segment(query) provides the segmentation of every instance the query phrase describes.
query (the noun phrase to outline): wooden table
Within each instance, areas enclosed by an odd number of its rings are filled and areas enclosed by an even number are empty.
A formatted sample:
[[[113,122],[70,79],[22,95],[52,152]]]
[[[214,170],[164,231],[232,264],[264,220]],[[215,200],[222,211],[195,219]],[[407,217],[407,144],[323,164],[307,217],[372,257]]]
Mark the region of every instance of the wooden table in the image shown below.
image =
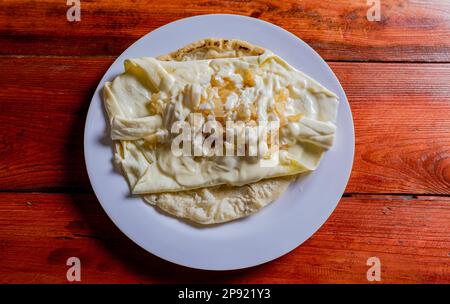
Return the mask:
[[[73,255],[82,261],[82,282],[227,282],[238,283],[347,282],[366,283],[367,259],[375,255],[381,262],[381,282],[450,282],[450,2],[438,0],[381,0],[381,21],[369,22],[366,17],[368,7],[366,0],[292,1],[196,1],[188,0],[166,1],[81,1],[81,22],[67,22],[65,1],[48,1],[1,0],[0,6],[0,282],[66,283],[66,260]],[[314,236],[292,252],[270,263],[245,270],[218,272],[192,270],[166,262],[142,250],[119,231],[102,210],[89,184],[83,158],[83,129],[88,106],[94,90],[107,68],[124,49],[144,34],[171,21],[195,15],[220,12],[241,14],[266,20],[287,29],[308,43],[326,59],[344,87],[353,111],[356,136],[356,151],[352,175],[345,194],[331,217]]]

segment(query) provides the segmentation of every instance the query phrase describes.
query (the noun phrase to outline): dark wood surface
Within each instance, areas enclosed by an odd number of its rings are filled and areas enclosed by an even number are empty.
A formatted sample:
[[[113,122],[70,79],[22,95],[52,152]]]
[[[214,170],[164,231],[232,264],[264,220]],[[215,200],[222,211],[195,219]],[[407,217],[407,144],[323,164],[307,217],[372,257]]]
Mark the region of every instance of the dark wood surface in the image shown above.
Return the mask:
[[[194,15],[216,13],[229,13],[246,15],[262,19],[283,27],[300,37],[314,48],[327,60],[375,61],[415,61],[448,62],[450,57],[450,2],[439,0],[381,0],[381,20],[377,22],[369,22],[366,17],[368,6],[366,0],[330,0],[320,1],[278,0],[264,1],[233,0],[215,1],[208,0],[198,1],[186,0],[164,1],[125,1],[121,0],[95,1],[81,0],[82,13],[80,22],[67,22],[65,17],[67,8],[64,1],[39,1],[31,3],[25,0],[3,0],[0,12],[0,54],[96,56],[103,55],[117,56],[136,40],[148,32],[169,22]]]
[[[71,23],[65,17],[67,7],[64,1],[42,1],[34,3],[4,0],[0,4],[0,192],[0,282],[66,282],[66,258],[79,255],[83,262],[82,282],[295,282],[366,282],[366,260],[373,255],[382,261],[382,282],[450,282],[450,3],[445,1],[382,1],[382,18],[379,23],[366,20],[367,1],[168,1],[159,3],[152,1],[114,1],[94,2],[82,0],[82,21]],[[105,215],[91,190],[83,160],[83,138],[84,122],[91,97],[101,77],[119,53],[142,35],[168,22],[193,15],[219,12],[236,13],[255,17],[280,25],[306,41],[325,58],[343,85],[351,106],[355,125],[356,147],[353,172],[345,194],[333,215],[313,237],[289,254],[270,263],[245,270],[222,272],[197,271],[171,264],[149,254],[127,239]]]
[[[66,261],[69,256],[78,256],[82,262],[82,281],[86,283],[105,282],[111,283],[154,282],[172,283],[177,282],[282,283],[302,282],[313,283],[325,282],[342,283],[349,282],[366,283],[367,259],[371,256],[378,256],[382,262],[382,282],[388,283],[399,282],[446,282],[450,271],[449,256],[450,241],[448,234],[450,227],[450,198],[430,196],[403,196],[355,195],[344,197],[330,218],[314,236],[292,252],[272,262],[244,270],[221,272],[200,271],[174,265],[149,254],[124,236],[105,215],[93,194],[41,193],[1,193],[0,198],[0,225],[1,229],[0,254],[0,281],[5,282],[49,282],[62,283],[66,281]]]

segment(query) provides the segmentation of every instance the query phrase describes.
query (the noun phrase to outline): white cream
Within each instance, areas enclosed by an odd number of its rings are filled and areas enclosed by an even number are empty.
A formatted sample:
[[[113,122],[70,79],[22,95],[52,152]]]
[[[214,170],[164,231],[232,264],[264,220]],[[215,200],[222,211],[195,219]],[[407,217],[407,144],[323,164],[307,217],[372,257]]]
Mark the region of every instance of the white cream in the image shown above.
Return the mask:
[[[223,184],[242,185],[266,178],[295,174],[315,169],[324,151],[332,145],[336,128],[334,124],[337,112],[337,96],[306,75],[294,69],[277,56],[268,52],[260,56],[176,62],[159,61],[153,58],[130,59],[125,62],[126,71],[112,82],[105,85],[104,93],[105,105],[112,124],[113,139],[123,142],[122,153],[116,154],[116,159],[121,165],[134,193],[150,193],[167,192],[199,188]],[[256,121],[280,121],[280,139],[281,147],[279,164],[271,167],[262,166],[263,156],[270,152],[267,143],[259,143],[258,157],[241,156],[207,157],[175,156],[169,148],[174,136],[168,136],[175,121],[189,121],[194,112],[204,117],[201,123],[224,115],[228,120],[241,121],[246,124]],[[246,143],[255,139],[241,129],[240,134]],[[236,144],[224,142],[224,153],[227,146],[233,149]],[[194,142],[194,147],[205,150],[198,144]],[[146,140],[157,145],[145,145]]]

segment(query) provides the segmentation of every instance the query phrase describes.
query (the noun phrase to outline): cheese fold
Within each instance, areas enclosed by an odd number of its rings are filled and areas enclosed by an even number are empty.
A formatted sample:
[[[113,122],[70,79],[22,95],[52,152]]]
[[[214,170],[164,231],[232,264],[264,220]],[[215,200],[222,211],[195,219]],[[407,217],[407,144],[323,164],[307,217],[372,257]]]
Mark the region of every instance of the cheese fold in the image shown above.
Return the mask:
[[[324,152],[332,146],[336,132],[337,96],[313,79],[292,67],[279,57],[267,51],[259,56],[183,61],[162,61],[149,57],[125,60],[125,72],[106,84],[103,91],[104,102],[111,126],[111,137],[115,143],[115,161],[121,168],[134,194],[160,193],[211,187],[224,184],[241,186],[264,179],[298,174],[316,169]],[[174,137],[171,133],[171,128],[175,122],[193,122],[194,113],[201,115],[200,128],[206,121],[239,122],[248,125],[274,121],[280,123],[279,138],[279,153],[269,153],[269,158],[276,158],[276,165],[270,166],[263,165],[266,156],[204,156],[200,157],[175,155],[171,149]]]

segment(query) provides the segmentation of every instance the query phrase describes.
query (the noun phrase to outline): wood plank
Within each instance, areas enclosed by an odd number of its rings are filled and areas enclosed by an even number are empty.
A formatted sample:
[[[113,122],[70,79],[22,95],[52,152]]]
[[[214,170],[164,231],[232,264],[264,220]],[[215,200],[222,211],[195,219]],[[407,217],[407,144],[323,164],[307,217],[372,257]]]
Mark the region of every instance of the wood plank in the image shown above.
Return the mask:
[[[450,86],[450,64],[392,64],[370,63],[329,63],[344,87],[352,108],[356,133],[356,150],[353,173],[346,192],[450,194]],[[83,129],[88,106],[97,83],[113,59],[109,58],[14,58],[0,58],[0,68],[7,77],[0,78],[0,120],[3,126],[0,130],[0,189],[18,190],[63,188],[90,191],[83,159]]]
[[[347,192],[378,193],[411,193],[450,194],[450,85],[450,65],[428,65],[382,64],[369,63],[356,65],[349,63],[331,64],[345,90],[352,109],[356,137],[354,165]]]
[[[376,255],[381,261],[382,283],[393,283],[450,282],[450,198],[439,197],[379,196],[366,196],[344,197],[328,221],[312,238],[287,255],[270,263],[244,270],[221,272],[211,272],[188,269],[164,261],[146,252],[126,238],[108,219],[93,195],[48,194],[32,193],[0,193],[0,283],[66,283],[66,259],[72,256],[80,257],[82,267],[82,283],[177,282],[276,283],[352,283],[366,283],[367,259]]]
[[[24,0],[3,0],[0,15],[0,54],[35,55],[115,55],[119,54],[134,41],[145,34],[169,22],[194,15],[214,13],[232,13],[255,17],[274,23],[290,31],[308,43],[327,60],[425,61],[449,62],[450,58],[450,5],[449,1],[433,0],[406,1],[402,0],[381,0],[381,20],[377,22],[369,22],[366,17],[369,7],[366,1],[338,0],[316,1],[300,1],[296,0],[274,1],[190,1],[186,0],[166,1],[132,1],[115,0],[99,2],[81,1],[81,22],[67,22],[66,17],[67,6],[62,1],[50,0],[30,3]]]
[[[0,120],[3,126],[0,131],[0,189],[47,188],[62,187],[90,189],[84,164],[83,143],[84,123],[91,98],[99,81],[113,60],[111,59],[35,58],[31,59],[19,58],[0,58],[0,68],[9,76],[0,78]]]

